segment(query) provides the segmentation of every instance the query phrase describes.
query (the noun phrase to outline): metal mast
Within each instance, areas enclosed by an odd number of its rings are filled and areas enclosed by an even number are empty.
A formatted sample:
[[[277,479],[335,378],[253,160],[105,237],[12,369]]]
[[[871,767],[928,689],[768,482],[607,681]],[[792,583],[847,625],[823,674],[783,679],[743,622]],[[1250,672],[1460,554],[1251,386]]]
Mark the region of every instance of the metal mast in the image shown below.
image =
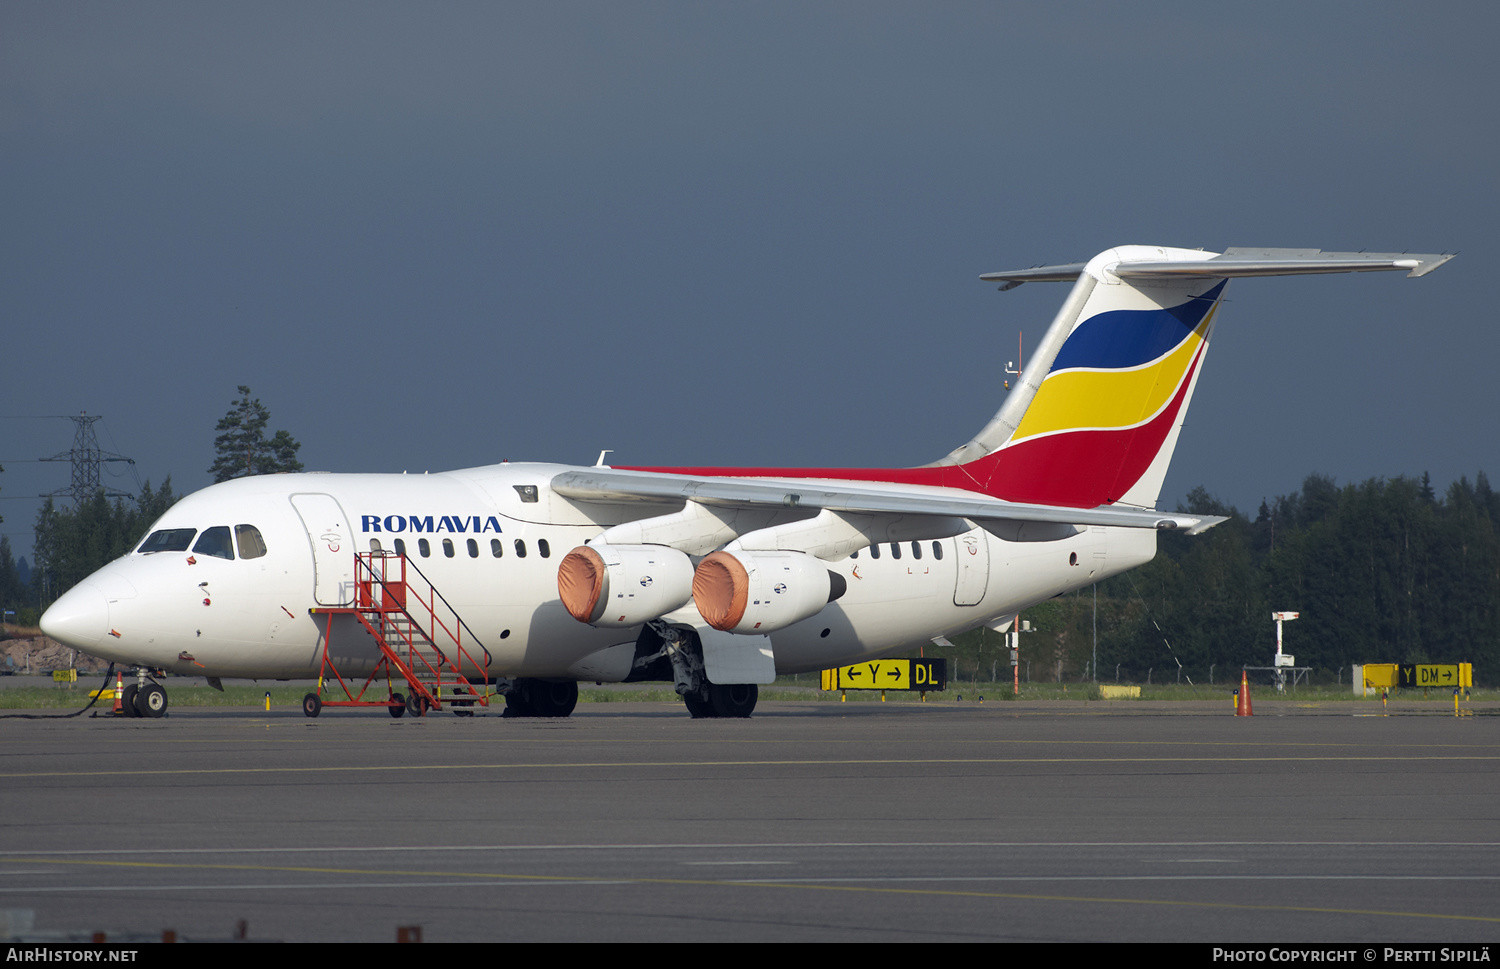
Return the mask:
[[[76,424],[73,448],[41,461],[71,461],[71,487],[46,493],[43,497],[71,497],[76,508],[100,491],[108,498],[135,498],[132,494],[102,487],[99,467],[106,462],[121,462],[133,465],[134,460],[117,453],[101,451],[93,425],[103,416],[90,416],[84,411],[77,416],[67,417]]]

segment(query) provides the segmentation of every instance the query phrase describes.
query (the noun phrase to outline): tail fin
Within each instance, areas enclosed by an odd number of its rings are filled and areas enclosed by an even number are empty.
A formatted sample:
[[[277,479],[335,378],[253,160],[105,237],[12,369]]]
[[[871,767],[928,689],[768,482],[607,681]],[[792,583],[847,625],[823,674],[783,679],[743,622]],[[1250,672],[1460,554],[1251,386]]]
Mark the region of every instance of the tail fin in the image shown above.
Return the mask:
[[[980,279],[1003,282],[1002,291],[1032,281],[1077,281],[1043,339],[1024,377],[980,434],[942,459],[920,468],[689,468],[637,467],[624,470],[723,477],[855,480],[953,488],[1020,503],[1085,508],[1115,504],[1154,508],[1181,430],[1228,280],[1234,277],[1408,269],[1410,276],[1426,275],[1452,255],[1341,253],[1286,249],[1229,249],[1222,253],[1128,245],[1106,251],[1089,262],[984,275]]]
[[[1106,251],[1087,263],[983,275],[1008,289],[1028,281],[1078,280],[1040,345],[1023,379],[993,419],[975,438],[934,465],[962,471],[980,491],[1011,501],[1081,507],[1118,503],[1148,508],[1155,506],[1203,362],[1219,304],[1230,277],[1404,269],[1414,276],[1428,273],[1452,256],[1320,252],[1316,250],[1230,250],[1220,253],[1128,245]]]

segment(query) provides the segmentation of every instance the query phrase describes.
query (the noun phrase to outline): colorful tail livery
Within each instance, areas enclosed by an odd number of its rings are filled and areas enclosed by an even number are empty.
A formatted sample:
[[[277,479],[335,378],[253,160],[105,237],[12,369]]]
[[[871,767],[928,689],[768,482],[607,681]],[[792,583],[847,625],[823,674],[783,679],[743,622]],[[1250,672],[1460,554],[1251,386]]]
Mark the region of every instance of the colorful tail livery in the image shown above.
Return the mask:
[[[1115,272],[1132,259],[1149,258],[1155,261],[1203,257],[1203,252],[1127,246],[1098,256],[1079,272],[1073,293],[1043,339],[1022,382],[986,432],[961,450],[968,459],[961,464],[984,493],[1011,501],[1082,507],[1121,503],[1147,508],[1154,506],[1205,355],[1227,279],[1146,279],[1122,277]],[[971,457],[975,445],[988,442],[981,457]]]
[[[1145,246],[1122,246],[1105,251],[1088,262],[987,274],[980,279],[1003,283],[1002,291],[1034,281],[1074,281],[1073,289],[1045,335],[1020,382],[988,425],[967,443],[931,465],[912,469],[746,468],[644,468],[636,470],[719,476],[860,480],[956,488],[1015,503],[1080,508],[1119,505],[1145,509],[1154,508],[1203,362],[1228,279],[1236,277],[1397,270],[1423,276],[1453,257],[1447,254],[1333,253],[1303,249],[1228,249],[1223,253]]]

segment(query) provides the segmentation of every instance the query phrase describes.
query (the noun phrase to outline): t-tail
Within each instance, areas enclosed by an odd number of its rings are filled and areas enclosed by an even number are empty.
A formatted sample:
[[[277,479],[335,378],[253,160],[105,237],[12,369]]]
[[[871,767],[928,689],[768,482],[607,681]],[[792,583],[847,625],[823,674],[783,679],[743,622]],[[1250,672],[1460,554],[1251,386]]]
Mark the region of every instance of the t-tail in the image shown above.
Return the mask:
[[[1205,357],[1228,280],[1233,277],[1392,270],[1407,270],[1410,276],[1426,275],[1452,255],[1336,253],[1297,249],[1229,249],[1223,253],[1128,245],[1103,252],[1088,262],[987,274],[980,279],[1004,283],[1002,291],[1032,281],[1075,281],[1073,289],[1043,338],[1022,378],[991,422],[970,441],[929,467],[953,483],[1010,501],[1087,508],[1113,504],[1154,508]]]
[[[962,489],[1021,505],[1092,509],[1115,505],[1128,509],[1154,509],[1199,376],[1228,280],[1237,277],[1404,270],[1411,276],[1423,276],[1452,258],[1452,254],[1332,253],[1311,249],[1227,249],[1224,253],[1142,246],[1121,246],[1101,253],[1088,262],[982,275],[1007,290],[1031,281],[1073,281],[1074,287],[1043,338],[1021,380],[992,419],[973,439],[936,462],[917,468],[631,468],[626,470],[719,477],[854,480]]]

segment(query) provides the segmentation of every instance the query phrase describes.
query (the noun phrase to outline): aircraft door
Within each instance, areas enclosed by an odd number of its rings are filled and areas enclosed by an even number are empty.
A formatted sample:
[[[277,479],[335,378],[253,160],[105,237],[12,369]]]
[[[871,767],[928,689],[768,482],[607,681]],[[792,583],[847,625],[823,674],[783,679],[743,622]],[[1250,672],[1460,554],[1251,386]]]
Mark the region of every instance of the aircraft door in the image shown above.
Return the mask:
[[[306,493],[291,495],[291,502],[304,523],[312,547],[315,573],[315,599],[319,605],[338,606],[352,604],[354,597],[354,567],[355,551],[352,532],[347,517],[336,499],[327,494]]]
[[[989,547],[987,538],[984,532],[976,530],[959,536],[954,540],[957,563],[957,572],[954,599],[955,605],[964,606],[976,605],[981,602],[987,589],[989,574]]]

